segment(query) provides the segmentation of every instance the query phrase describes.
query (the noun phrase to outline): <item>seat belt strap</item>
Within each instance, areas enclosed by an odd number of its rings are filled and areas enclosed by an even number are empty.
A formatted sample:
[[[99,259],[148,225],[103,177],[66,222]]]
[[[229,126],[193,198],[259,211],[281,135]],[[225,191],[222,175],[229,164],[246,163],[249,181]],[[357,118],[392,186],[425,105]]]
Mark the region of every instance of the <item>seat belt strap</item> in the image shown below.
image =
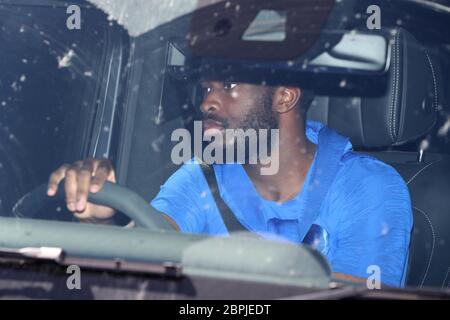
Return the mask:
[[[313,224],[319,215],[322,204],[340,168],[340,164],[349,140],[333,131],[327,127],[323,127],[319,133],[319,141],[326,141],[326,143],[318,144],[316,158],[311,178],[313,190],[306,193],[305,204],[303,212],[298,228],[299,236],[303,243],[309,244],[310,240],[315,238],[315,234],[321,229],[316,225]]]
[[[244,231],[248,231],[238,220],[227,204],[225,202],[220,195],[217,180],[212,165],[208,165],[202,162],[200,165],[209,187],[223,221],[228,231],[229,232]]]

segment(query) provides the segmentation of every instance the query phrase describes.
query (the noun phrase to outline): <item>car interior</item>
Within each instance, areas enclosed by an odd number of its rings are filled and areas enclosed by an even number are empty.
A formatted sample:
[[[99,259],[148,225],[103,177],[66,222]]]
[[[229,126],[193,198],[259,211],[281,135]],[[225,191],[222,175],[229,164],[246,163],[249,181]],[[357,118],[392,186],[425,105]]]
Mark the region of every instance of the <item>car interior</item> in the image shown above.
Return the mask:
[[[447,209],[450,204],[446,196],[450,187],[449,154],[430,152],[420,146],[420,141],[437,127],[438,105],[442,103],[442,72],[439,68],[440,62],[435,62],[432,54],[408,32],[400,27],[391,33],[390,58],[387,89],[385,93],[374,97],[354,96],[317,95],[308,112],[308,119],[320,121],[340,133],[349,137],[356,151],[366,153],[379,159],[395,168],[407,183],[412,200],[414,220],[406,285],[416,287],[434,287],[447,288],[449,284],[450,258],[448,251],[450,228],[450,222]],[[128,160],[130,171],[122,168],[122,172],[127,171],[126,185],[147,197],[156,195],[161,184],[178,168],[170,162],[170,132],[175,128],[182,126],[192,129],[189,125],[195,117],[195,111],[189,111],[192,106],[196,104],[190,96],[195,95],[195,90],[166,75],[160,88],[157,83],[145,84],[151,90],[161,90],[161,96],[170,95],[170,102],[162,100],[159,105],[171,106],[164,110],[144,110],[146,105],[136,112],[141,115],[134,124],[134,132],[148,132],[154,145],[148,149],[148,138],[135,135],[132,139],[128,151],[133,153],[133,158]],[[157,170],[144,170],[150,157],[168,165]],[[153,120],[157,116],[162,116],[163,125],[155,126]],[[154,60],[150,62],[161,66],[164,62]],[[177,111],[173,111],[173,105],[179,106]],[[139,154],[132,151],[135,147]],[[161,61],[165,55],[160,55]]]
[[[169,60],[177,24],[186,29],[186,19],[182,19],[174,24],[163,27],[160,32],[143,34],[132,41],[123,39],[123,32],[116,40],[108,31],[92,34],[86,29],[84,35],[92,35],[83,41],[74,36],[65,43],[57,43],[61,51],[48,54],[45,44],[39,43],[39,55],[49,60],[36,62],[38,78],[27,77],[41,88],[31,93],[27,92],[25,84],[20,96],[28,99],[8,100],[9,92],[0,92],[0,101],[6,101],[8,105],[0,120],[10,125],[0,127],[0,190],[5,195],[0,203],[0,215],[7,216],[16,201],[24,194],[45,180],[57,164],[74,160],[87,155],[112,157],[116,166],[118,183],[138,193],[145,200],[151,200],[164,182],[178,167],[171,162],[171,132],[178,128],[187,128],[192,132],[192,122],[199,117],[197,108],[199,99],[198,85],[170,71]],[[355,150],[375,157],[395,168],[404,179],[409,189],[413,206],[414,224],[411,240],[406,285],[413,287],[450,288],[450,198],[450,155],[441,150],[430,150],[421,143],[427,136],[435,133],[440,122],[439,108],[448,109],[448,95],[444,81],[448,65],[444,66],[438,54],[401,26],[390,31],[388,71],[385,92],[376,96],[317,94],[308,112],[308,119],[320,121],[340,133],[349,137]],[[16,73],[24,58],[32,62],[32,57],[16,57],[15,51],[1,53],[0,66],[4,71],[1,81],[21,85]],[[64,56],[73,41],[86,51],[93,50],[95,55],[86,57],[68,68],[59,68],[56,58]],[[17,31],[9,35],[2,34],[2,41],[13,44],[20,28],[20,19],[3,19],[4,26]],[[108,111],[109,100],[93,101],[93,97],[107,97],[116,83],[121,91],[113,108]],[[105,14],[92,10],[94,14],[86,16],[86,21],[105,21]],[[118,44],[131,47],[122,58],[113,49]],[[80,109],[72,102],[84,94],[88,105]],[[76,128],[69,119],[85,119],[85,126]],[[86,84],[80,74],[92,71],[95,75]],[[58,95],[59,90],[68,91],[75,82],[73,96]],[[38,217],[51,220],[62,216],[53,212]],[[36,142],[35,135],[40,129],[46,131],[40,133],[47,138]],[[24,136],[17,135],[23,127],[34,128]],[[67,150],[64,146],[67,140],[74,140],[73,150]],[[20,52],[31,40],[24,39],[16,51]],[[37,155],[35,164],[28,163],[29,154]],[[45,32],[52,36],[53,25],[49,23]],[[126,66],[127,55],[134,59],[132,66]],[[118,220],[122,224],[127,224],[128,218],[122,215]],[[62,123],[60,136],[52,131]],[[117,63],[117,75],[112,77],[112,68]],[[110,59],[116,62],[109,64],[109,69],[103,65]],[[18,185],[12,189],[8,187],[12,180]],[[81,69],[73,76],[72,68]],[[100,31],[105,28],[92,22]],[[121,29],[115,24],[113,32]],[[59,79],[49,83],[48,78]],[[69,110],[60,106],[71,106]],[[48,120],[47,112],[53,116]],[[42,76],[46,71],[49,78]],[[50,109],[59,110],[53,114]],[[109,134],[115,128],[113,137]]]

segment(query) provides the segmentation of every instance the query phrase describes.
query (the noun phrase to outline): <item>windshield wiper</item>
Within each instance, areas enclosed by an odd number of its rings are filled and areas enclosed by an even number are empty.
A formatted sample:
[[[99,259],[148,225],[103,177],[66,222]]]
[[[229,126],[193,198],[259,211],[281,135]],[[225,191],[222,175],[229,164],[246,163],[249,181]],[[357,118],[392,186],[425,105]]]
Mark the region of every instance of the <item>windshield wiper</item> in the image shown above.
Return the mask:
[[[0,247],[0,256],[6,257],[21,258],[26,258],[44,260],[49,260],[57,262],[61,262],[64,258],[64,252],[61,248],[49,247],[27,247],[18,249],[14,248],[4,248]]]
[[[85,257],[68,256],[62,248],[50,247],[27,247],[18,249],[16,248],[4,248],[0,247],[0,258],[11,258],[15,260],[38,260],[55,262],[60,265],[67,266],[72,265],[76,265],[82,268],[106,271],[104,270],[119,272],[128,272],[161,275],[167,277],[171,277],[178,278],[182,276],[182,265],[179,263],[168,262],[156,263],[133,261],[128,261],[120,258],[104,259]]]

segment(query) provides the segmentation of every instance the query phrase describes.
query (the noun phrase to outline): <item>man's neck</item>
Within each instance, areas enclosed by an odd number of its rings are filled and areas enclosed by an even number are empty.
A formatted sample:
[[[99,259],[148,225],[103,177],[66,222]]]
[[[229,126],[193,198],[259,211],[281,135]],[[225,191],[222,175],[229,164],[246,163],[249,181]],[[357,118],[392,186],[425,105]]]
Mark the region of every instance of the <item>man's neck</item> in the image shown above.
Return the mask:
[[[272,175],[261,175],[261,169],[262,165],[258,164],[254,165],[245,165],[243,166],[259,194],[265,199],[278,202],[285,202],[295,197],[301,190],[310,167],[313,161],[316,150],[316,145],[309,141],[305,134],[305,127],[300,121],[294,122],[287,119],[284,122],[280,120],[280,129],[278,154],[279,164],[279,169],[277,173]]]

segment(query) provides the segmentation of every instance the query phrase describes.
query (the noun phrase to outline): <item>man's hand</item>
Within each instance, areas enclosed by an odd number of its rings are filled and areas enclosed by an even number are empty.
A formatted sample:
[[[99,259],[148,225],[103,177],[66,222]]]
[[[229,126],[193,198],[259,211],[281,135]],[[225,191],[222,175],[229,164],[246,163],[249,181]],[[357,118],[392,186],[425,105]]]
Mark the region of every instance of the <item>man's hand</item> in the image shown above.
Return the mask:
[[[66,204],[69,211],[73,212],[76,218],[83,222],[106,223],[110,222],[116,211],[108,207],[97,205],[87,202],[88,192],[96,193],[101,190],[106,181],[116,183],[115,174],[114,170],[110,161],[105,159],[103,160],[90,159],[78,161],[72,164],[64,164],[50,175],[49,179],[47,192],[48,196],[55,196],[60,182],[65,178],[64,186],[66,198]]]

